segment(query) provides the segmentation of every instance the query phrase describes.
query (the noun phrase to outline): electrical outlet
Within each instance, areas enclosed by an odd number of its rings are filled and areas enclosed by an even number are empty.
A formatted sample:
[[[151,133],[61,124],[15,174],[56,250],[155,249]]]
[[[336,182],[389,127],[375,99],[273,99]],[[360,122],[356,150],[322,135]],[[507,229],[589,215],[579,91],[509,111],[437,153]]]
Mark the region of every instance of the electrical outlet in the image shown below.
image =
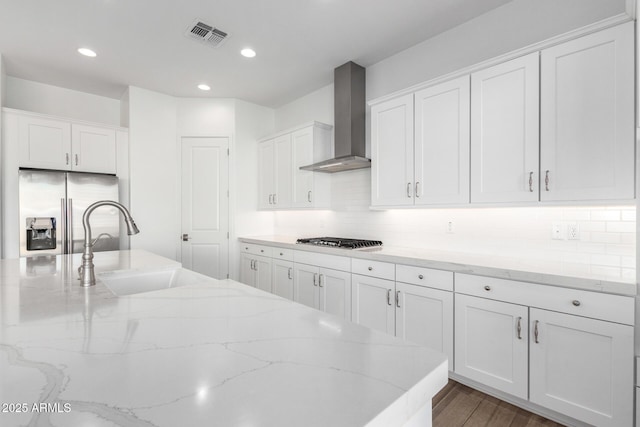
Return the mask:
[[[554,222],[552,225],[552,236],[551,236],[553,240],[566,240],[567,232],[567,225],[559,222]]]
[[[455,231],[454,222],[452,221],[448,221],[447,226],[446,232],[450,234],[453,234]]]
[[[570,240],[580,240],[580,234],[579,225],[576,223],[569,223],[567,226],[567,239]]]

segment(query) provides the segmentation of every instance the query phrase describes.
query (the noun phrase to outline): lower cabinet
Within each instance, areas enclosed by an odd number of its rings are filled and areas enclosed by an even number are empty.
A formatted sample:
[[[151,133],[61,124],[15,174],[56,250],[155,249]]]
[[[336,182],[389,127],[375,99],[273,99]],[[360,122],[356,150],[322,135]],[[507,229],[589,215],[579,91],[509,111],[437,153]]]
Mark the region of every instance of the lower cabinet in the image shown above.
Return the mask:
[[[455,295],[455,344],[456,348],[455,359],[455,373],[523,399],[528,399],[528,307],[519,305],[459,294]]]
[[[272,265],[272,260],[268,257],[242,253],[240,259],[241,270],[240,271],[240,281],[246,284],[268,292],[272,292],[272,275],[271,271]]]
[[[294,265],[292,261],[285,261],[277,259],[273,259],[272,264],[272,292],[279,296],[290,300],[294,300],[294,288],[293,271]]]
[[[395,335],[395,281],[354,274],[352,276],[352,319],[355,323],[393,335]]]
[[[349,272],[336,270],[310,265],[296,263],[294,266],[294,300],[313,308],[342,317],[348,320],[351,320],[351,273]]]
[[[530,375],[529,400],[534,403],[596,426],[631,426],[633,410],[633,350],[634,334],[632,326],[625,325],[549,311],[531,308],[530,313],[532,333],[530,344]]]

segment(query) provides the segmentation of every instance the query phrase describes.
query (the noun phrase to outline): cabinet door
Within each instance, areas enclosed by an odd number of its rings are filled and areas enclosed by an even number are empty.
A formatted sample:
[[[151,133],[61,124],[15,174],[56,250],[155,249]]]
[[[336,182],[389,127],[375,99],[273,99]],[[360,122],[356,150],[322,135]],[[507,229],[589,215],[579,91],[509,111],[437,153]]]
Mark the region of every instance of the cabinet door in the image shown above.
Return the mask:
[[[251,255],[244,253],[240,253],[240,282],[255,287],[255,280],[254,259]]]
[[[319,292],[318,287],[319,267],[302,264],[294,264],[294,300],[300,303],[319,310]]]
[[[284,261],[277,259],[273,259],[273,267],[272,272],[273,276],[272,283],[272,289],[274,294],[290,300],[294,300],[293,262],[289,261]]]
[[[398,206],[413,205],[413,166],[414,160],[413,95],[407,95],[371,107],[372,193],[372,206]]]
[[[264,257],[260,256],[254,256],[255,261],[254,265],[255,273],[255,287],[268,292],[272,292],[272,278],[271,265],[272,261],[271,258]]]
[[[327,269],[320,269],[319,281],[320,295],[320,310],[351,320],[351,273],[347,272]]]
[[[314,127],[309,127],[295,132],[291,135],[292,141],[292,166],[293,181],[292,206],[300,208],[311,207],[313,206],[314,173],[310,171],[300,170],[299,167],[309,165],[314,162],[314,142],[313,138],[314,134]]]
[[[415,93],[415,205],[423,205],[448,203],[469,203],[470,104],[470,86],[469,75]]]
[[[523,399],[528,398],[528,359],[527,355],[528,347],[528,307],[464,295],[455,294],[455,372],[468,378]]]
[[[471,83],[471,202],[514,202],[538,200],[539,140],[539,57],[537,52],[472,74]]]
[[[590,35],[542,51],[541,64],[541,176],[541,200],[577,200],[632,199],[634,195],[634,67],[633,22]],[[548,174],[548,184],[544,181]]]
[[[634,340],[633,327],[624,325],[531,308],[530,371],[530,401],[593,425],[602,426],[632,426],[633,404],[633,372]]]
[[[270,209],[274,208],[273,199],[275,192],[275,179],[274,175],[275,171],[274,164],[274,140],[269,140],[258,144],[258,209]]]
[[[381,279],[358,275],[352,275],[352,320],[356,323],[393,335],[395,334],[395,304],[394,302],[395,282],[389,280]]]
[[[84,172],[107,173],[116,174],[116,138],[115,130],[83,125],[72,124],[72,170]]]
[[[276,209],[281,208],[287,208],[291,207],[292,181],[291,134],[287,134],[274,139],[274,163],[275,185],[273,200],[273,204]]]
[[[453,371],[453,338],[454,334],[453,327],[453,293],[445,291],[396,282],[396,336],[425,346],[446,354],[449,360],[449,370]]]
[[[55,120],[26,116],[19,116],[18,121],[19,135],[20,159],[19,166],[49,169],[67,170],[71,170],[71,127],[69,123]]]

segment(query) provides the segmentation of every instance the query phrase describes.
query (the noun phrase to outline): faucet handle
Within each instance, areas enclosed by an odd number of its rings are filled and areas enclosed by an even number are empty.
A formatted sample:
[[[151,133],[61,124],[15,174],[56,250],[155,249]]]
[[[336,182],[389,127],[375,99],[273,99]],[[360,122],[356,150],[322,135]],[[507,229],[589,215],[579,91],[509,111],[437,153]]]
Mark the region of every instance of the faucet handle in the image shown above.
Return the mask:
[[[78,280],[81,280],[82,278],[83,271],[84,269],[82,265],[80,266],[79,266],[77,270],[79,275]]]

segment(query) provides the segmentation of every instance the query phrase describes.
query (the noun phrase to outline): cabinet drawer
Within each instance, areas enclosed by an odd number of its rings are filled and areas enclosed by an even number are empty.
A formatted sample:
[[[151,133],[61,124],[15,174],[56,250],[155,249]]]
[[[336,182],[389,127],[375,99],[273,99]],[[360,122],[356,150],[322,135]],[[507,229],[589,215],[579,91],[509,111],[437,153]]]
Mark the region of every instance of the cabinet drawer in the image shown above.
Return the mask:
[[[352,273],[390,280],[395,280],[395,264],[383,262],[360,259],[352,259]]]
[[[272,257],[275,259],[279,259],[289,261],[293,261],[293,253],[294,251],[290,249],[286,249],[275,247],[272,248]]]
[[[295,250],[294,253],[294,262],[337,270],[351,272],[351,259],[347,257],[333,255],[323,254],[315,252]]]
[[[455,274],[455,292],[460,293],[555,311],[630,325],[634,325],[634,298],[630,297],[545,285],[464,274]]]
[[[246,243],[242,243],[240,247],[241,252],[257,255],[263,255],[261,256],[271,257],[273,249],[274,248],[265,246],[253,244]]]
[[[450,291],[453,291],[453,272],[432,269],[421,267],[401,265],[396,265],[396,281],[422,286]]]

